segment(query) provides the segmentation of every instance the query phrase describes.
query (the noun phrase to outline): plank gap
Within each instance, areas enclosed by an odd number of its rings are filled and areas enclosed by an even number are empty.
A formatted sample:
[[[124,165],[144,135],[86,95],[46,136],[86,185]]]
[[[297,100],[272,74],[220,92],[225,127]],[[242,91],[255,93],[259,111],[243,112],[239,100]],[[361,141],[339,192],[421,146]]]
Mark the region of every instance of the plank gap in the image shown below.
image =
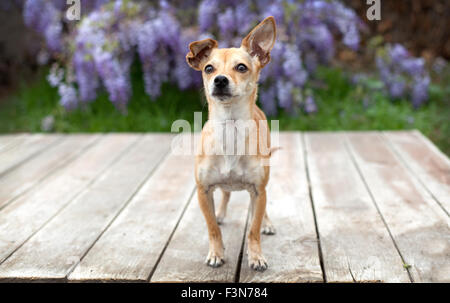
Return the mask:
[[[153,268],[145,281],[150,282],[152,277],[156,270],[167,248],[181,221],[186,211],[192,200],[196,190],[196,187],[194,187],[191,194],[186,202],[180,215],[178,218],[176,223],[165,244],[160,254],[157,259]]]
[[[304,154],[304,162],[308,187],[308,192],[312,209],[316,235],[317,239],[317,243],[319,256],[320,266],[322,271],[323,281],[325,283],[327,282],[327,278],[325,268],[322,249],[320,240],[320,236],[314,203],[312,192],[310,174],[308,164],[308,152],[305,141],[305,135],[304,133],[300,133],[299,135],[301,139],[301,143]]]
[[[239,282],[242,264],[242,263],[244,259],[245,250],[244,252],[245,246],[245,242],[247,235],[246,231],[248,230],[248,226],[250,218],[251,205],[250,204],[247,210],[247,216],[244,228],[244,234],[243,232],[242,242],[237,264],[234,282],[237,283]]]
[[[403,263],[403,264],[407,264],[404,257],[401,252],[389,227],[382,213],[368,184],[359,166],[356,161],[355,156],[353,153],[352,149],[350,148],[348,138],[346,134],[345,136],[345,144],[344,144],[352,162],[361,178],[367,191],[368,192],[372,202],[381,218],[382,221],[385,226],[394,245]],[[405,268],[408,274],[409,279],[413,282],[414,282],[414,280],[410,271],[407,267]]]

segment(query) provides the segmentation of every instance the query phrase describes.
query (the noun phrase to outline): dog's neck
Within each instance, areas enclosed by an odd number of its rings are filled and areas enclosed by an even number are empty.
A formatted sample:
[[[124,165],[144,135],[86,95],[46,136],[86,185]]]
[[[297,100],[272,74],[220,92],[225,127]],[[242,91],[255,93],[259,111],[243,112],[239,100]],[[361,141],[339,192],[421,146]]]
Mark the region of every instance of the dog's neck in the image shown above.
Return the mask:
[[[228,104],[223,104],[216,102],[213,100],[209,100],[209,120],[215,123],[224,123],[230,120],[236,121],[237,120],[248,120],[252,119],[253,115],[253,107],[255,103],[256,91],[249,96],[239,97],[234,99]]]

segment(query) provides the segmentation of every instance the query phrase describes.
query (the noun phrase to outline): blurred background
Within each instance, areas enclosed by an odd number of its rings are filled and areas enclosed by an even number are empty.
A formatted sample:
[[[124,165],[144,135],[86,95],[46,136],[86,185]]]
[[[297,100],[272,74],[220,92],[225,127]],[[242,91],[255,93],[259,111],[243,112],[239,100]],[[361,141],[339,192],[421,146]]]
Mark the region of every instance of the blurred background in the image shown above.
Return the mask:
[[[205,0],[201,1],[73,0],[68,5],[66,0],[1,0],[0,8],[0,133],[29,132],[126,132],[170,131],[172,122],[178,119],[194,120],[194,111],[203,111],[206,120],[205,98],[201,95],[201,75],[187,66],[185,58],[190,41],[211,37],[219,41],[219,47],[240,46],[241,39],[265,16],[275,16],[278,27],[278,36],[271,62],[262,72],[258,102],[270,119],[280,119],[280,130],[346,130],[419,129],[450,156],[450,38],[450,2],[446,0],[378,1],[380,20],[368,20],[368,10],[377,8],[360,0],[329,1],[325,0]]]

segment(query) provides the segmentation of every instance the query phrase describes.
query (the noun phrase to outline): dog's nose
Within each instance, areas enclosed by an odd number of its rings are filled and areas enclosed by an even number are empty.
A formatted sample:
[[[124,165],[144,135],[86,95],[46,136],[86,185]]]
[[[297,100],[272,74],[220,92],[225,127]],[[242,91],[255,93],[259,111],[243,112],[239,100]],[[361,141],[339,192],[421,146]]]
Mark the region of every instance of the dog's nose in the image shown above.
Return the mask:
[[[220,88],[225,88],[229,83],[229,81],[227,77],[223,76],[219,75],[221,76],[217,76],[214,80],[215,87]]]

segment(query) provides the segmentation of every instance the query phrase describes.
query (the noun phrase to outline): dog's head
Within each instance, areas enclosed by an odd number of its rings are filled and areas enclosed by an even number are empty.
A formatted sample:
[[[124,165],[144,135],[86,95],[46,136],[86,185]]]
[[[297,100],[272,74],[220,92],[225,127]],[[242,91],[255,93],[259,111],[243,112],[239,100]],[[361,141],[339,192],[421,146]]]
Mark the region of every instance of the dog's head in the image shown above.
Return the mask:
[[[237,98],[248,97],[256,92],[257,83],[261,69],[270,62],[270,52],[274,45],[276,37],[276,26],[274,17],[268,17],[253,29],[243,40],[240,48],[226,48],[218,49],[218,42],[212,39],[207,39],[190,43],[189,47],[190,51],[187,55],[186,59],[189,65],[196,70],[202,71],[203,80],[206,94],[209,100],[222,104],[228,104]]]

